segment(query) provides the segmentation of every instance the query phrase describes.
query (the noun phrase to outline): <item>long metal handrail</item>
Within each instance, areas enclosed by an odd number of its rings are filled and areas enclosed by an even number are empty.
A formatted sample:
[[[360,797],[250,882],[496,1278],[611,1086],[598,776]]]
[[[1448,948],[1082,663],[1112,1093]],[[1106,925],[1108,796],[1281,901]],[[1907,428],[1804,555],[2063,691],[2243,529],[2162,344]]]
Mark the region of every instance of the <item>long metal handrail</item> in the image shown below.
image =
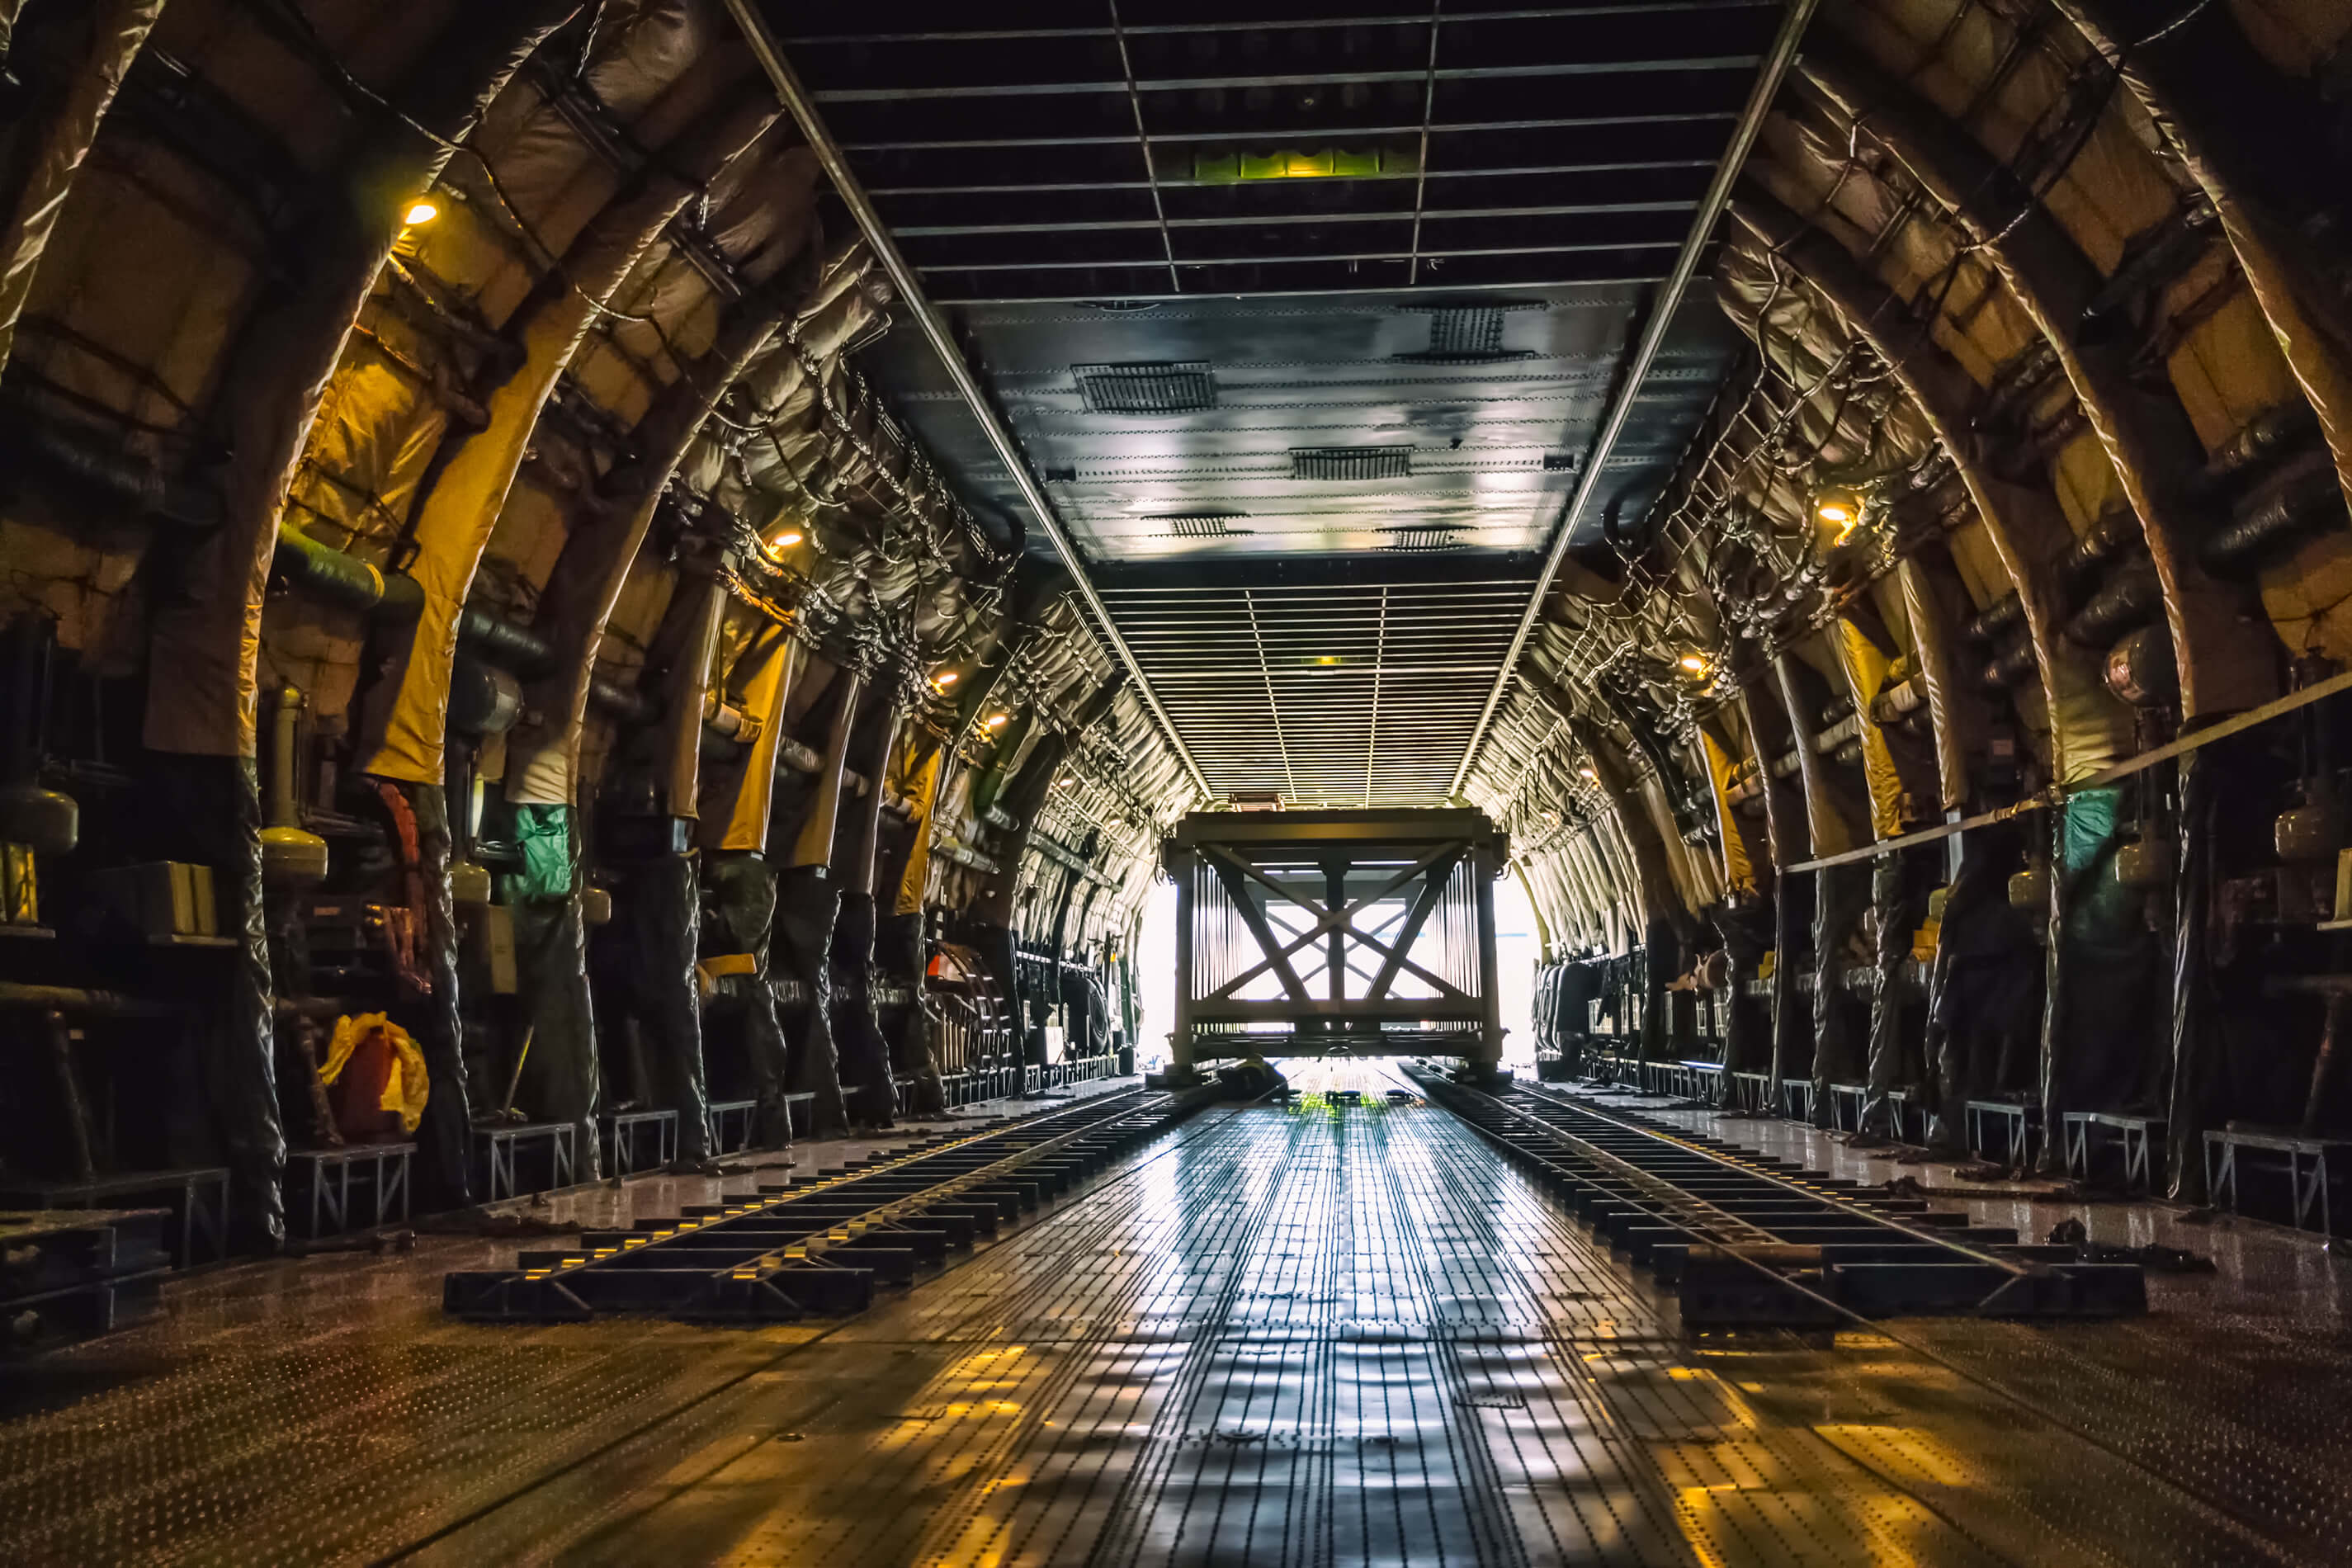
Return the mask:
[[[791,112],[949,376],[1048,538],[1092,616],[1103,642],[1116,657],[1204,798],[1213,793],[1091,581],[1084,561],[1034,476],[1015,437],[1007,427],[856,175],[803,84],[751,0],[727,0],[728,7],[786,110]]]

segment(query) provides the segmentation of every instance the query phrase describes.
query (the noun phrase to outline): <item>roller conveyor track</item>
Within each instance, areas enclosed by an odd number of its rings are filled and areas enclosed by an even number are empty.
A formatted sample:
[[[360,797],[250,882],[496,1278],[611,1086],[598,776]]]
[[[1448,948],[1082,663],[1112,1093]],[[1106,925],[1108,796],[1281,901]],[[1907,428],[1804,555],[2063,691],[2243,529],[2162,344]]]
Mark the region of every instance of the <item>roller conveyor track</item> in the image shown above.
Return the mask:
[[[1521,1086],[1487,1093],[1416,1068],[1412,1075],[1431,1095],[1535,1173],[1614,1246],[1680,1289],[1685,1325],[1699,1329],[1754,1325],[1832,1326],[1846,1318],[1951,1313],[2026,1319],[2126,1316],[2147,1310],[2145,1279],[2136,1263],[2084,1262],[2072,1247],[2024,1244],[2011,1228],[1969,1225],[1966,1215],[1931,1211],[1924,1199],[1901,1197],[1810,1171],[1645,1118],[1639,1111]]]
[[[694,1321],[772,1321],[853,1313],[870,1305],[876,1283],[899,1284],[1071,1190],[1138,1144],[1174,1125],[1208,1096],[1138,1090],[1091,1099],[973,1134],[936,1138],[910,1152],[874,1157],[801,1183],[759,1185],[755,1197],[690,1206],[675,1218],[643,1220],[630,1231],[583,1231],[576,1247],[520,1253],[513,1269],[454,1271],[444,1281],[445,1311],[467,1321],[566,1321],[620,1312],[667,1315]]]

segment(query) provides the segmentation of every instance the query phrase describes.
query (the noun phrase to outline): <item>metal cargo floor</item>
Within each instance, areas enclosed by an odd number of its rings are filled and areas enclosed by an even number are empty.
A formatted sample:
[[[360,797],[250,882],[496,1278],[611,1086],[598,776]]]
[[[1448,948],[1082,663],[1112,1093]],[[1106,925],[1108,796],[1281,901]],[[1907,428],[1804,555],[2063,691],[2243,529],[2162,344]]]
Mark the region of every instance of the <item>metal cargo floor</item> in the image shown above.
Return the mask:
[[[1685,1342],[1668,1300],[1444,1110],[1370,1104],[1351,1110],[1212,1109],[997,1243],[851,1321],[740,1331],[628,1321],[538,1328],[453,1324],[439,1314],[439,1273],[497,1249],[430,1237],[415,1257],[310,1258],[184,1281],[165,1320],[46,1362],[12,1393],[46,1407],[0,1422],[0,1561],[20,1563],[327,1562],[903,1564],[2021,1563],[2330,1561],[2347,1538],[2339,1481],[2352,1458],[2342,1344],[2327,1334],[2273,1348],[2278,1429],[2249,1382],[2196,1376],[2197,1342],[2179,1320],[2036,1327],[1977,1321],[1890,1324],[1889,1332]]]

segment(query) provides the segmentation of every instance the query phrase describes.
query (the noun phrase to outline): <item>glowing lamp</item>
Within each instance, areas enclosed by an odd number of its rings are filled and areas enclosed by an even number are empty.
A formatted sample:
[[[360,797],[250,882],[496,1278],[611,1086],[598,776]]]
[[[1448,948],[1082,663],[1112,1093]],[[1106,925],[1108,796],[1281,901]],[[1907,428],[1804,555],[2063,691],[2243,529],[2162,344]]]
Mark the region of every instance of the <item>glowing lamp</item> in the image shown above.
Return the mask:
[[[404,213],[404,221],[406,226],[413,227],[430,223],[439,216],[439,209],[436,204],[428,199],[419,198],[411,204]]]
[[[1841,542],[1850,534],[1862,520],[1864,505],[1860,493],[1849,489],[1838,488],[1824,490],[1817,497],[1815,507],[1817,519],[1836,531],[1836,536]]]

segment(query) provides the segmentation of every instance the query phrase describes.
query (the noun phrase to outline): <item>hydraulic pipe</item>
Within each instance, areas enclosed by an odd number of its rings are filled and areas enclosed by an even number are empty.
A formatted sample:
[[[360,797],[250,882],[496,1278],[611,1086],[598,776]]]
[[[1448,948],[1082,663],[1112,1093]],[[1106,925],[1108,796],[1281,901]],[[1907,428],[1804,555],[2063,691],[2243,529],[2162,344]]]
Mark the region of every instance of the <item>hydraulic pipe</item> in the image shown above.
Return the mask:
[[[174,1018],[192,1012],[192,1005],[163,1002],[104,990],[0,981],[0,1007],[85,1012],[97,1016],[149,1018]]]

